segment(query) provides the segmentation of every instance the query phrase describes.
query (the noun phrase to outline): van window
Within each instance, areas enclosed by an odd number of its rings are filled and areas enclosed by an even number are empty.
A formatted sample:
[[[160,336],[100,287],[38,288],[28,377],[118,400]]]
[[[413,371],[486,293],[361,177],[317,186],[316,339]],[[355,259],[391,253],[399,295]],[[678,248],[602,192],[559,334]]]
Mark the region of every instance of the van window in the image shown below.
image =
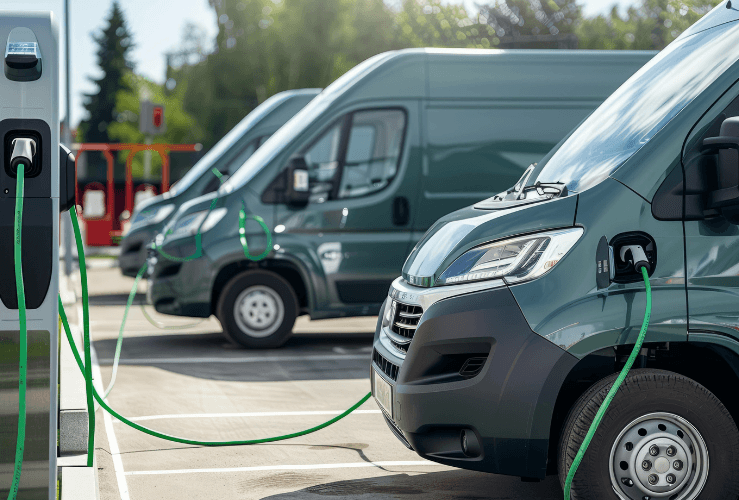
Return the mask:
[[[396,175],[403,143],[406,118],[405,112],[398,109],[357,111],[344,116],[335,122],[321,135],[304,150],[303,155],[308,167],[311,196],[310,202],[321,203],[334,198],[345,199],[367,195],[381,190],[387,186]]]
[[[329,199],[333,190],[334,182],[339,164],[340,144],[344,119],[340,119],[335,123],[322,135],[305,150],[304,157],[309,170],[310,201],[321,203]]]
[[[405,122],[405,112],[396,109],[355,112],[352,116],[352,121],[347,148],[347,152],[342,171],[339,193],[339,198],[353,198],[373,193],[385,188],[396,175],[404,136]]]
[[[228,153],[222,155],[220,161],[214,162],[213,167],[220,171],[223,176],[223,179],[211,174],[207,174],[210,178],[203,189],[201,194],[206,194],[217,190],[223,182],[236,172],[241,165],[255,152],[263,138],[259,137],[251,141],[239,151],[236,155],[227,160]]]

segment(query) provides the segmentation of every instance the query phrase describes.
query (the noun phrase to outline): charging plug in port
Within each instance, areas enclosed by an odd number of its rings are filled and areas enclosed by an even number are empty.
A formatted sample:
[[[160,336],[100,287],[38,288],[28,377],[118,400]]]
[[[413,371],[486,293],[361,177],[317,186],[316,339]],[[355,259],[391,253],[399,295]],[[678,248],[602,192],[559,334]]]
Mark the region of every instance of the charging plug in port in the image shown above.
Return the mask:
[[[657,250],[655,240],[649,235],[642,232],[631,232],[617,235],[612,239],[610,244],[613,249],[616,256],[613,282],[618,283],[629,283],[642,281],[641,268],[645,268],[650,277],[653,273],[657,264]]]
[[[22,164],[24,167],[24,177],[31,178],[38,176],[41,172],[42,168],[41,154],[41,137],[37,132],[17,130],[6,134],[4,143],[5,155],[5,171],[12,179],[17,177],[18,166]]]

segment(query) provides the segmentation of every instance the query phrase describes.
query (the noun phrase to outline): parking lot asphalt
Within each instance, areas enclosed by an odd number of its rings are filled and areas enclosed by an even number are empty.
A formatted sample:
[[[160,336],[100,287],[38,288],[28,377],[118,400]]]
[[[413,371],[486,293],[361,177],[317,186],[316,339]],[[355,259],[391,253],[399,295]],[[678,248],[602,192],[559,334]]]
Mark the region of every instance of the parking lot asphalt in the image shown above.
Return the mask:
[[[376,317],[317,321],[299,318],[293,338],[281,349],[252,351],[236,348],[222,337],[219,323],[213,318],[186,329],[175,326],[194,323],[189,319],[158,315],[148,306],[147,312],[168,329],[157,328],[147,321],[138,304],[129,313],[116,384],[107,401],[115,410],[140,424],[171,435],[201,440],[251,439],[294,432],[322,423],[348,408],[369,392],[369,364]],[[407,449],[389,431],[377,405],[371,398],[354,414],[316,433],[286,441],[258,445],[209,448],[168,442],[136,431],[97,410],[96,452],[101,500],[236,499],[451,499],[455,500],[510,499],[560,499],[563,495],[555,476],[538,483],[522,483],[519,478],[464,471],[425,461]],[[109,385],[115,344],[132,280],[121,276],[117,269],[96,266],[89,270],[92,338],[99,370],[95,380],[98,387]]]

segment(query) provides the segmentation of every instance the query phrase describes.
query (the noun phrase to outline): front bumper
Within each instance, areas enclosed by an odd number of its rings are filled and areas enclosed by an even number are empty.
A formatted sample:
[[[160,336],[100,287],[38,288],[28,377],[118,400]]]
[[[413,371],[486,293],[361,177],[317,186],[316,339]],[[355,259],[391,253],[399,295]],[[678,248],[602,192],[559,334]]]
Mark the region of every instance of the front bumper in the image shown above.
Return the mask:
[[[148,282],[147,295],[148,302],[153,305],[156,311],[163,314],[192,317],[208,318],[212,313],[211,302],[211,294],[214,271],[211,266],[210,260],[201,255],[194,259],[196,248],[192,238],[187,238],[165,245],[163,249],[164,254],[154,249],[152,244],[147,247],[147,278]],[[176,259],[167,258],[168,254]]]
[[[155,235],[155,230],[147,228],[130,233],[124,237],[121,243],[119,259],[119,266],[123,275],[131,277],[136,277],[140,269],[146,261],[147,257],[147,249],[149,244],[153,239]]]
[[[501,282],[493,282],[426,289],[412,287],[397,279],[391,290],[391,298],[401,303],[424,307],[422,315],[405,354],[395,346],[386,326],[378,325],[375,337],[372,367],[392,386],[392,416],[384,414],[388,422],[420,456],[447,465],[474,470],[527,477],[543,478],[546,472],[552,414],[560,387],[577,359],[531,330],[508,287]],[[479,445],[479,452],[464,453],[461,444],[462,430]],[[478,370],[465,370],[465,361],[475,358]]]

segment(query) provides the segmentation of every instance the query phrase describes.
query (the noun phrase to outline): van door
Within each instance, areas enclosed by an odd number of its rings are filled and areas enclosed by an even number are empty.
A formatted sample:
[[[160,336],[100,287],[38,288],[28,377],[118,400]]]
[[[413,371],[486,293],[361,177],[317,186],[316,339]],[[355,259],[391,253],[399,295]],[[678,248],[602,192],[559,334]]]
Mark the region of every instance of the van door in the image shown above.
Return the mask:
[[[285,226],[284,234],[280,239],[293,247],[282,249],[311,260],[323,276],[314,276],[315,303],[313,308],[317,318],[321,316],[320,311],[341,310],[347,313],[372,314],[378,310],[393,279],[398,276],[409,250],[411,218],[416,208],[413,194],[419,173],[418,160],[411,161],[412,137],[418,138],[417,103],[394,101],[351,110],[342,115],[299,150],[308,165],[310,200],[306,207],[298,209],[283,205],[276,207],[276,224]],[[285,238],[288,233],[296,237]]]
[[[689,331],[694,332],[714,332],[739,337],[739,217],[725,212],[708,213],[702,220],[685,220],[686,263],[689,322]],[[701,210],[706,207],[706,193],[698,194],[702,183],[706,192],[722,187],[717,185],[715,156],[700,155],[700,147],[704,139],[721,135],[721,125],[726,118],[739,116],[739,85],[734,85],[701,120],[687,141],[686,152],[683,160],[688,190],[684,205],[687,219],[701,218]],[[730,184],[736,184],[739,153],[734,150],[723,150],[718,154],[726,155],[733,166],[734,179]]]

